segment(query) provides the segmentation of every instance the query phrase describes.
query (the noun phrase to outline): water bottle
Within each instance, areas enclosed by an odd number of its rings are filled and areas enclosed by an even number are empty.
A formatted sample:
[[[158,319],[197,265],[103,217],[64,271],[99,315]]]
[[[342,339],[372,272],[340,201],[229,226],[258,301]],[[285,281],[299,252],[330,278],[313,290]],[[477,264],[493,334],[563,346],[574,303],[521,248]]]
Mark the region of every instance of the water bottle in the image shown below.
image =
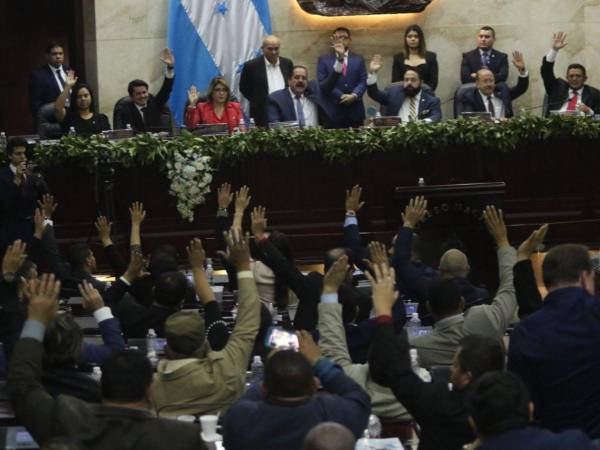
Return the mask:
[[[369,417],[367,429],[368,437],[373,439],[377,439],[381,437],[382,427],[381,423],[379,419],[376,415],[372,414]]]
[[[263,379],[264,370],[264,366],[260,356],[256,354],[253,358],[253,361],[251,365],[252,379],[252,384],[258,384],[262,383]]]
[[[0,132],[0,151],[4,152],[6,149],[8,141],[7,140],[6,133],[4,132]]]
[[[234,132],[238,133],[242,133],[246,131],[246,127],[245,122],[243,117],[241,117],[238,125],[234,130]]]
[[[129,131],[133,131],[131,124],[127,123],[126,126],[126,130]]]
[[[418,350],[413,348],[409,351],[411,362],[412,369],[415,374],[424,382],[428,383],[432,381],[431,374],[425,369],[420,366],[419,363]]]
[[[68,134],[70,136],[76,136],[76,132],[75,127],[71,126],[69,129]]]
[[[408,323],[407,322],[407,327],[412,328],[420,327],[421,325],[421,320],[420,320],[418,312],[413,312],[415,313],[412,313],[411,317]]]
[[[147,357],[151,362],[153,366],[155,365],[158,360],[157,356],[156,347],[156,340],[157,336],[154,329],[150,328],[146,336],[146,343]]]
[[[102,375],[102,371],[100,367],[98,366],[94,366],[91,375],[92,379],[99,383],[101,382]]]
[[[205,275],[209,284],[209,285],[213,285],[214,281],[214,271],[211,258],[206,258],[206,264]]]
[[[423,177],[419,177],[421,178],[418,178],[418,186],[422,187],[425,186],[425,181]]]

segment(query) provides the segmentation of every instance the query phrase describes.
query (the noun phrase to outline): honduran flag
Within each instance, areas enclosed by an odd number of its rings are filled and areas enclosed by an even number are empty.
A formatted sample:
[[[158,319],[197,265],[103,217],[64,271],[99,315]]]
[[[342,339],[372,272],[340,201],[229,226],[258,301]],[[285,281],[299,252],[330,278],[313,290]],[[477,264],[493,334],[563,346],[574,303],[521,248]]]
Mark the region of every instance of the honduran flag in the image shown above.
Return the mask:
[[[272,33],[268,0],[169,0],[168,46],[175,52],[176,72],[174,87],[170,99],[170,106],[178,124],[183,124],[183,111],[187,98],[187,91],[191,85],[195,85],[199,91],[205,91],[213,77],[220,75],[226,78],[234,94],[240,99],[239,80],[244,62],[259,55],[264,36]]]

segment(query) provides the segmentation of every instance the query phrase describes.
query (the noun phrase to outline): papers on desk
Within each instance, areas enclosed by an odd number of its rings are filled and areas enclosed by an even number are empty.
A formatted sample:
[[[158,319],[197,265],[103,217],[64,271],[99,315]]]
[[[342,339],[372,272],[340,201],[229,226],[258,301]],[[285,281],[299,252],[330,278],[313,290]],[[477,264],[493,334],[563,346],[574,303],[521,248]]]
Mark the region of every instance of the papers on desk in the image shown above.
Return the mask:
[[[378,439],[362,438],[357,441],[355,448],[357,450],[405,450],[398,438]]]

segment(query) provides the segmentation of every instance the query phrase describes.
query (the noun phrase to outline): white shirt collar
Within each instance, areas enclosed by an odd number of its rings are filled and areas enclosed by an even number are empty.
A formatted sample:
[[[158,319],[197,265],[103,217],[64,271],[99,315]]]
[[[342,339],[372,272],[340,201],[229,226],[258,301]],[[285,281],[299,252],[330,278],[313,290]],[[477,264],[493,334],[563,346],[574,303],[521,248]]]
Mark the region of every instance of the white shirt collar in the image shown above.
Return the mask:
[[[14,167],[12,164],[13,163],[9,164],[9,166],[11,170],[13,173],[13,174],[17,175],[16,174],[17,169],[15,165]]]
[[[59,71],[64,72],[63,67],[61,64],[59,67],[55,67],[50,64],[48,64],[48,66],[54,74],[57,70],[61,70]]]
[[[293,99],[297,98],[296,97],[296,95],[292,89],[288,87],[289,92]],[[305,96],[303,93],[300,97],[301,101],[302,100],[306,97]]]
[[[487,101],[488,95],[484,94],[481,90],[478,89],[478,91],[484,101]],[[491,99],[497,98],[494,94],[493,92],[489,97],[491,97]]]
[[[269,66],[275,68],[275,67],[279,67],[280,63],[280,59],[278,58],[275,64],[270,63],[266,57],[264,57],[265,63],[268,68]]]
[[[583,90],[583,85],[581,88],[577,89],[568,88],[570,89],[570,93],[572,96],[575,92],[577,93],[579,97],[581,97]]]
[[[482,50],[484,49],[479,48],[480,55],[483,55],[485,53],[490,55],[491,57],[492,50],[494,49],[490,48],[486,50]]]

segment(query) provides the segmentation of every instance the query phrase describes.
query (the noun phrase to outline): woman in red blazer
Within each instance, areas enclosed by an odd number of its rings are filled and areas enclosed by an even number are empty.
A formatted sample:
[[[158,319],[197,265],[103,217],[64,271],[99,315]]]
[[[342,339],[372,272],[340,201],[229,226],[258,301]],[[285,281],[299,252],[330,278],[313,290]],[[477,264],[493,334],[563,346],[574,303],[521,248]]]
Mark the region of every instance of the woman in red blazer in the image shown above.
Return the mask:
[[[225,79],[221,77],[216,77],[211,80],[207,94],[207,102],[202,102],[198,103],[199,93],[194,85],[188,91],[189,105],[186,110],[185,117],[185,123],[187,128],[196,128],[198,124],[219,124],[224,123],[228,125],[230,133],[239,125],[241,119],[243,119],[243,114],[240,108],[240,104],[236,102],[230,102],[230,89]]]

